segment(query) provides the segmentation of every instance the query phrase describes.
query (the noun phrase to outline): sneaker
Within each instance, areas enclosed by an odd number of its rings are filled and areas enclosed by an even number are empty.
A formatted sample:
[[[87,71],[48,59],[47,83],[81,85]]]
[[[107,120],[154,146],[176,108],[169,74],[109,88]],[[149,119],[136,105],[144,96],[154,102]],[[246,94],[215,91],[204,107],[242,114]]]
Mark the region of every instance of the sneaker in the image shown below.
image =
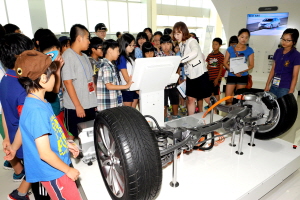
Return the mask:
[[[172,119],[177,119],[182,117],[179,115],[172,115]]]
[[[22,172],[19,174],[14,173],[13,176],[13,181],[17,182],[22,181],[25,176],[25,172],[23,169]]]
[[[9,161],[5,161],[3,165],[3,168],[7,170],[13,170],[13,169]]]
[[[15,189],[13,192],[8,195],[7,199],[10,200],[30,200],[28,195],[23,196],[19,196],[18,193],[17,189],[16,191]]]
[[[169,118],[167,117],[165,117],[164,122],[170,121],[169,120]]]
[[[203,108],[206,110],[210,107],[208,105]]]

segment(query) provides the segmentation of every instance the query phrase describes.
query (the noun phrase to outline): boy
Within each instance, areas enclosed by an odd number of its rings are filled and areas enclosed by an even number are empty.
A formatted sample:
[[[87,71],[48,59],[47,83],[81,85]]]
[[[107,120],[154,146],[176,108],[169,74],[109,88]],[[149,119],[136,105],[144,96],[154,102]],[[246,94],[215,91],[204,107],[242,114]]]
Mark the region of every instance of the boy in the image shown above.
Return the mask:
[[[62,55],[66,49],[67,50],[69,47],[70,49],[70,38],[69,38],[66,36],[62,36],[57,40],[59,40],[61,48],[60,49],[60,54]]]
[[[105,40],[107,29],[104,23],[98,23],[95,27],[95,33],[98,37],[104,41],[105,41]]]
[[[164,113],[165,121],[167,121],[169,120],[167,116],[168,98],[170,99],[170,102],[172,106],[173,116],[172,114],[172,119],[180,118],[179,114],[178,116],[179,95],[177,91],[176,84],[172,84],[167,86],[166,85],[164,92]],[[156,52],[156,57],[175,56],[175,54],[172,50],[173,45],[171,37],[168,35],[163,35],[160,39],[160,44],[161,50],[160,52]]]
[[[104,42],[102,47],[104,58],[100,68],[98,72],[97,89],[97,93],[98,111],[102,111],[102,110],[119,106],[122,106],[122,94],[120,90],[128,89],[132,85],[131,76],[126,85],[120,85],[120,79],[119,74],[116,67],[112,62],[117,60],[119,56],[119,43],[111,39]]]
[[[220,86],[222,75],[221,77],[223,66],[224,56],[219,50],[222,44],[222,40],[219,38],[214,38],[212,44],[213,52],[208,55],[206,61],[208,63],[207,66],[209,77],[209,79],[211,83],[213,88],[213,92],[212,95],[216,97],[217,100],[220,100]]]
[[[14,141],[19,125],[20,112],[23,106],[26,95],[26,91],[18,81],[16,76],[16,72],[14,68],[16,57],[14,56],[21,53],[26,50],[29,50],[34,48],[33,42],[29,38],[22,34],[15,33],[13,34],[6,34],[0,44],[0,60],[7,69],[6,74],[1,80],[0,89],[0,99],[2,106],[2,112],[3,126],[4,130],[5,136],[2,143],[4,150],[11,145]],[[25,175],[20,159],[23,159],[23,152],[21,147],[16,153],[16,157],[12,160],[10,162],[15,172],[13,176],[14,181],[22,181],[18,188],[8,195],[8,199],[29,199],[27,193],[31,185],[23,179]]]
[[[23,143],[24,155],[24,163],[26,170],[26,180],[31,183],[37,182],[41,182],[46,189],[52,200],[66,199],[79,200],[81,199],[79,192],[74,181],[78,179],[79,175],[79,171],[69,166],[70,162],[69,154],[69,150],[73,153],[74,157],[78,157],[79,151],[77,147],[67,142],[62,130],[55,116],[50,104],[44,98],[45,92],[52,92],[55,82],[55,77],[53,73],[58,69],[49,56],[34,50],[27,50],[18,56],[15,64],[18,80],[25,88],[28,94],[25,100],[24,105],[20,119],[20,129],[22,134],[18,133],[15,138],[23,137],[19,144],[13,143],[7,151],[6,159],[10,159],[14,156],[16,148],[17,150],[21,142]]]
[[[102,48],[103,41],[101,38],[97,37],[93,37],[90,41],[90,43],[88,51],[90,55],[89,60],[91,63],[93,71],[93,76],[94,84],[97,85],[98,72],[101,64],[102,62],[103,53]]]
[[[73,139],[78,137],[77,123],[83,122],[95,119],[95,109],[97,104],[93,80],[93,74],[92,67],[89,61],[87,55],[81,52],[88,49],[90,43],[89,40],[89,33],[86,27],[80,24],[76,24],[72,26],[70,32],[71,44],[71,48],[67,49],[62,56],[65,63],[61,73],[64,88],[63,95],[63,105],[65,109],[64,115],[67,130],[74,136],[68,138]]]

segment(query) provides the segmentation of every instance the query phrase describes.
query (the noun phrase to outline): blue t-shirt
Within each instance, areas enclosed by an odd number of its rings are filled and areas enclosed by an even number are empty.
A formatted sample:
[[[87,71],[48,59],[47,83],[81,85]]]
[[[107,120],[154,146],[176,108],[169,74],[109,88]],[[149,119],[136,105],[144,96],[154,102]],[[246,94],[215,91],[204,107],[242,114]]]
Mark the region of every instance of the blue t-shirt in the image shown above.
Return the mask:
[[[127,69],[127,62],[125,56],[121,55],[117,61],[116,64],[119,71],[122,69]]]
[[[135,58],[143,58],[143,54],[141,49],[138,47],[136,47],[135,50]]]
[[[46,103],[36,98],[26,97],[22,113],[20,119],[20,127],[22,136],[22,140],[24,153],[24,163],[26,171],[26,181],[31,183],[35,182],[44,181],[48,181],[53,180],[59,178],[65,174],[63,172],[53,167],[41,159],[38,152],[35,142],[35,138],[36,139],[46,134],[48,134],[51,149],[62,161],[68,165],[70,164],[69,152],[68,147],[64,133],[54,114],[50,103]]]
[[[16,76],[16,72],[14,70],[8,69],[6,73],[3,77],[0,84],[0,99],[5,116],[5,118],[8,130],[9,138],[11,143],[14,141],[15,135],[19,126],[19,118],[20,120],[19,111],[21,111],[25,98],[27,95],[25,90],[19,82]],[[20,147],[15,156],[22,159],[23,157],[23,152],[22,147]]]
[[[253,50],[252,48],[247,46],[246,50],[242,51],[237,51],[238,55],[238,57],[245,57],[245,61],[247,62],[248,61],[248,57],[255,52]],[[230,56],[230,58],[234,58],[237,57],[237,56],[234,50],[234,47],[230,46],[227,50],[229,52]],[[235,76],[234,74],[228,71],[228,76]],[[248,72],[244,72],[243,74],[242,72],[242,76],[245,76],[249,74]]]
[[[275,62],[275,72],[274,76],[281,78],[279,86],[281,88],[285,88],[290,89],[292,79],[293,75],[294,67],[296,65],[300,65],[300,54],[296,49],[292,49],[292,50],[285,54],[283,54],[283,48],[279,48],[281,49],[277,49],[274,55],[273,59]]]

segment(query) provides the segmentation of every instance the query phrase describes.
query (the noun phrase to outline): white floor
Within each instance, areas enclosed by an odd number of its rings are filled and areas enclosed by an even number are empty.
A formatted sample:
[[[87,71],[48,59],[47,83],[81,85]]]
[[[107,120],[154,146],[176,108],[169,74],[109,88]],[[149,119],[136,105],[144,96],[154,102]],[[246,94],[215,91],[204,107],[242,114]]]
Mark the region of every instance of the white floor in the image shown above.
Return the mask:
[[[260,199],[262,200],[300,200],[300,169],[294,172],[294,173],[284,180],[277,186],[267,194]],[[1,166],[0,169],[0,200],[5,200],[7,195],[13,190],[18,187],[19,183],[13,182],[12,177],[13,171],[9,170],[4,170]],[[201,190],[200,183],[203,181],[201,180],[190,179],[190,184],[199,184],[199,191],[187,191],[186,198],[192,194],[194,199],[195,195],[201,197]],[[164,174],[165,180],[163,183],[162,190],[170,190],[167,184],[171,179],[171,165],[168,170],[164,170]],[[109,200],[110,198],[104,195],[99,197],[99,192],[95,196],[89,199],[90,200],[94,199]],[[0,149],[0,165],[4,162],[3,158],[4,154]],[[180,181],[180,178],[182,178],[182,174],[179,174],[179,178],[180,186],[178,187],[184,187],[184,181]],[[295,123],[298,124],[300,123],[300,116]],[[30,200],[34,200],[33,195],[30,195]],[[204,152],[194,152],[193,151],[194,155]],[[216,193],[218,193],[219,188],[215,188]],[[213,182],[218,182],[218,180],[214,178]],[[211,199],[216,199],[212,194]],[[157,198],[160,199],[168,199],[166,195],[166,198]],[[2,138],[0,138],[0,143],[2,143]],[[300,101],[298,97],[298,106]],[[174,199],[183,199],[179,197]],[[184,156],[187,158],[189,156]],[[198,173],[203,173],[202,171]],[[295,150],[298,151],[299,149]],[[225,144],[220,144],[223,145]]]

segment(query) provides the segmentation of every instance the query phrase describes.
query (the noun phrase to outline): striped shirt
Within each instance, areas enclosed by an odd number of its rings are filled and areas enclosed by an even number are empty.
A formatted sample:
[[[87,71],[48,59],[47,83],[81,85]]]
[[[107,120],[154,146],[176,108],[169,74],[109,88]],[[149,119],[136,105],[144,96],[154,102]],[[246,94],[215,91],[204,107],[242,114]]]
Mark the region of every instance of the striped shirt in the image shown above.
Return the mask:
[[[211,53],[207,56],[206,62],[208,63],[208,69],[209,79],[211,80],[215,80],[218,76],[220,70],[222,70],[221,66],[222,67],[223,66],[224,56],[222,53],[218,52],[217,54]],[[221,80],[221,75],[220,78]]]
[[[116,66],[109,61],[105,57],[98,72],[97,89],[97,101],[98,107],[97,105],[97,110],[100,111],[110,108],[116,107],[122,105],[122,103],[118,103],[118,97],[121,98],[122,94],[120,90],[109,90],[107,89],[105,84],[110,83],[114,85],[120,85],[120,80]]]

